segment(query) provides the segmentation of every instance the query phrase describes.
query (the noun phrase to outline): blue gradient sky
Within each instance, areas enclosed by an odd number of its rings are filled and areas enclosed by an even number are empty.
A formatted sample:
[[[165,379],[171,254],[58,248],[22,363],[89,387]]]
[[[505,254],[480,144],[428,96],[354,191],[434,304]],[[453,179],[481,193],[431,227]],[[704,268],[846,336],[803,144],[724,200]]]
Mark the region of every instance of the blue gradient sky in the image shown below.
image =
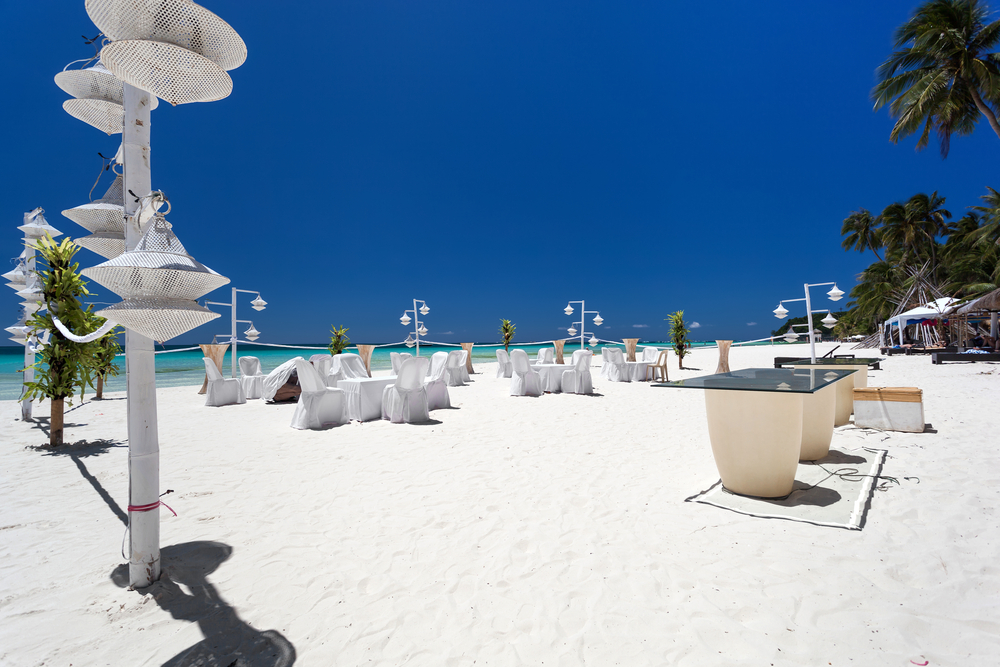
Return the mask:
[[[984,123],[972,137],[954,139],[949,159],[942,161],[935,146],[916,154],[913,139],[893,146],[887,113],[873,113],[869,96],[875,69],[891,51],[892,33],[918,3],[907,1],[722,3],[545,1],[310,1],[270,4],[250,0],[206,0],[203,4],[231,23],[248,44],[249,60],[232,73],[235,92],[222,102],[158,108],[152,115],[153,184],[171,198],[173,227],[192,255],[245,289],[259,289],[270,305],[262,314],[241,305],[240,318],[253,316],[264,342],[322,342],[331,323],[347,325],[354,342],[388,342],[406,337],[398,318],[416,296],[432,307],[425,321],[434,341],[494,341],[500,317],[513,319],[521,341],[563,337],[566,300],[583,298],[605,318],[599,337],[663,339],[667,313],[683,308],[697,339],[764,337],[780,323],[770,313],[779,299],[801,297],[803,283],[836,280],[846,292],[872,257],[842,251],[839,231],[843,217],[861,206],[874,211],[917,192],[938,190],[956,215],[980,201],[999,141]],[[10,258],[18,254],[22,212],[42,205],[50,222],[72,237],[87,233],[58,212],[85,202],[100,164],[97,152],[112,155],[120,142],[66,115],[53,77],[66,63],[91,53],[79,36],[97,34],[80,1],[6,1],[2,10],[11,28],[5,104],[0,105],[7,147],[0,180],[0,242]],[[202,343],[229,327],[225,317],[171,342]],[[18,299],[5,289],[0,306],[13,324]],[[83,250],[82,266],[102,259]]]

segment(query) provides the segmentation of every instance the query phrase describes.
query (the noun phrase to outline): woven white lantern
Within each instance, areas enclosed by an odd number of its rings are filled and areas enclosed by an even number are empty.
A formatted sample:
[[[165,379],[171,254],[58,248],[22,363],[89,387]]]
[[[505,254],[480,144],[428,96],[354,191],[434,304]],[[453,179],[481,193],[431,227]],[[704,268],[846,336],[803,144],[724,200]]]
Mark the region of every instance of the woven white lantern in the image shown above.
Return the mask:
[[[125,234],[123,232],[97,232],[93,234],[75,239],[76,244],[89,250],[107,259],[113,259],[125,252],[126,246]]]
[[[24,225],[17,227],[28,237],[34,239],[38,239],[42,237],[47,233],[54,237],[61,235],[60,231],[48,224],[43,215],[44,211],[41,207],[24,214]]]
[[[64,101],[63,107],[70,115],[110,135],[122,133],[124,114],[123,99],[124,95],[123,83],[99,63],[92,67],[75,70],[64,70],[55,76],[56,85],[76,99]],[[151,109],[157,106],[157,98],[151,98]]]
[[[93,233],[104,232],[116,232],[124,234],[125,228],[125,218],[123,192],[123,176],[118,174],[106,193],[99,199],[87,204],[62,211],[61,214]]]
[[[101,63],[119,79],[159,97],[173,105],[222,99],[232,92],[232,80],[226,72],[240,66],[246,60],[246,46],[237,33],[224,21],[213,13],[190,0],[86,0],[86,9],[93,22],[112,41],[101,50]]]
[[[148,228],[136,248],[96,266],[81,271],[84,276],[100,284],[123,298],[123,302],[100,310],[97,314],[156,341],[166,341],[220,316],[197,304],[196,299],[229,282],[228,278],[219,275],[190,256],[172,231],[171,226],[162,214],[157,214],[150,222]]]

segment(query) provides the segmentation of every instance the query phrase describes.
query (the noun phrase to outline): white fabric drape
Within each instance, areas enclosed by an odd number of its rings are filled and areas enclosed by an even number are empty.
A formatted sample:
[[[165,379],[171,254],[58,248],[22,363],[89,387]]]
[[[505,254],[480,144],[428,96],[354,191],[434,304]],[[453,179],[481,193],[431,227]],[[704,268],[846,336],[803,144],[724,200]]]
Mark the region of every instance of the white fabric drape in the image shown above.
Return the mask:
[[[205,405],[214,407],[237,404],[244,404],[246,400],[239,380],[234,378],[224,378],[215,364],[209,357],[203,357],[208,380]]]
[[[604,347],[602,351],[603,364],[602,371],[602,375],[613,382],[630,382],[630,372],[626,364],[622,350],[619,348],[614,348]]]
[[[396,378],[385,376],[387,377],[346,379],[338,381],[337,388],[343,390],[345,394],[345,421],[351,419],[362,421],[380,420],[382,416],[382,398],[385,387],[391,385]]]
[[[382,418],[395,423],[410,423],[427,421],[430,419],[428,406],[427,395],[423,382],[427,374],[428,362],[426,358],[412,357],[402,362],[394,384],[384,388],[382,403]]]
[[[92,333],[81,336],[74,335],[57,317],[53,316],[53,322],[61,334],[70,341],[78,343],[85,343],[94,341],[102,337],[119,323],[107,319],[102,326]]]
[[[535,362],[537,364],[549,364],[554,363],[554,348],[542,348],[538,350]]]
[[[513,370],[509,356],[506,350],[502,349],[498,349],[496,352],[497,361],[498,363],[497,378],[511,378]]]
[[[510,355],[513,372],[510,389],[510,396],[541,396],[543,392],[540,377],[530,366],[527,355],[523,350],[515,349]]]
[[[467,364],[468,363],[469,351],[463,349],[461,352],[461,359],[460,363],[462,382],[470,382],[471,379]]]
[[[314,366],[300,356],[294,360],[301,391],[291,423],[291,427],[297,429],[318,429],[333,425],[345,424],[344,413],[344,392],[339,389],[326,386],[324,380]]]
[[[643,351],[640,361],[647,362],[656,362],[659,353],[659,349],[655,347],[646,347]]]
[[[447,364],[449,359],[449,353],[441,351],[433,354],[431,358],[429,375],[424,379],[424,385],[427,395],[428,409],[432,410],[451,407],[448,385],[445,378]]]
[[[566,393],[583,394],[592,394],[593,390],[592,379],[590,371],[590,360],[592,356],[592,352],[580,350],[580,355],[574,354],[573,365],[572,369],[563,371],[561,386],[562,391]]]
[[[462,360],[464,351],[460,350],[456,350],[447,353],[447,361],[445,369],[445,380],[448,386],[464,386],[463,376],[464,365]]]
[[[325,377],[329,386],[336,387],[339,380],[365,378],[369,376],[365,367],[363,359],[359,355],[351,353],[341,353],[332,357],[330,366]]]
[[[257,357],[249,356],[239,357],[239,365],[241,373],[239,380],[246,399],[259,399],[263,396],[265,378],[261,371],[260,361]]]

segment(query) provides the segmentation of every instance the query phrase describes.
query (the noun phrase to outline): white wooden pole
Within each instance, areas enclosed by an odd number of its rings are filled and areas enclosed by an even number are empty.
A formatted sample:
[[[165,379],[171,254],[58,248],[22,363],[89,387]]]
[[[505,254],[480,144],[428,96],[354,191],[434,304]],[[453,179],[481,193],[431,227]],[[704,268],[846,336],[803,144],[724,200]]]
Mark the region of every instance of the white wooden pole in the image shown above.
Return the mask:
[[[35,274],[36,262],[36,252],[34,248],[27,245],[28,242],[34,240],[25,235],[24,239],[26,244],[25,257],[25,272],[26,280],[25,284],[28,285]],[[24,359],[23,385],[34,380],[34,370],[32,367],[35,361],[35,356],[30,347],[31,342],[30,337],[25,338],[29,338],[25,343]],[[21,402],[21,415],[22,421],[32,421],[32,400],[25,398]]]
[[[810,346],[810,352],[811,360],[814,364],[816,361],[815,344],[815,337],[813,333],[813,329],[811,305],[809,290],[809,284],[804,285],[807,316],[807,329]]]
[[[231,302],[232,306],[231,315],[231,344],[230,348],[231,354],[231,378],[236,378],[237,352],[237,314],[236,310],[237,298],[237,289],[232,287],[232,297]]]
[[[126,331],[126,366],[129,462],[129,505],[130,549],[129,572],[130,585],[135,588],[145,587],[156,581],[160,574],[159,527],[159,458],[154,354],[153,341],[132,331]],[[126,249],[131,250],[137,246],[145,229],[138,218],[136,197],[146,196],[151,190],[150,153],[150,94],[124,83],[124,120],[123,143],[124,165],[124,201],[126,217]],[[136,511],[130,508],[154,506],[149,511]]]

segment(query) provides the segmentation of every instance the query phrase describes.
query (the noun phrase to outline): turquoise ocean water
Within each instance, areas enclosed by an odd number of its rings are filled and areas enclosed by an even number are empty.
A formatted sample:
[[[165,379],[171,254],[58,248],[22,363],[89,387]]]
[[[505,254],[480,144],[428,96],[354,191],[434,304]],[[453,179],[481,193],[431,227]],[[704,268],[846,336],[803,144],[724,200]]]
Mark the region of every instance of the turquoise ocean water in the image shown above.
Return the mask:
[[[195,350],[156,354],[156,381],[158,387],[201,385],[204,379],[204,366],[201,350]],[[237,356],[255,356],[260,359],[262,370],[266,374],[284,362],[297,356],[301,356],[308,359],[311,355],[324,353],[325,347],[318,344],[309,344],[297,349],[259,346],[240,343]],[[2,346],[0,350],[0,400],[17,400],[21,392],[24,349],[20,346]],[[379,347],[374,350],[372,358],[372,371],[390,369],[390,352],[415,352],[404,345],[400,344],[389,347]],[[472,364],[492,362],[496,360],[495,350],[501,345],[493,344],[476,344],[472,352]],[[125,391],[124,357],[119,357],[120,375],[109,379],[106,391]],[[421,345],[420,356],[428,356],[438,351],[450,351],[458,348],[449,346]],[[540,347],[551,347],[551,344],[511,345],[510,347],[524,349],[532,358]],[[223,366],[223,375],[230,376],[231,351],[227,351]],[[567,354],[579,348],[579,344],[566,343]],[[181,349],[186,346],[157,346],[157,350]],[[714,346],[714,341],[695,342],[693,346]],[[648,342],[639,344],[667,347],[667,343]]]

